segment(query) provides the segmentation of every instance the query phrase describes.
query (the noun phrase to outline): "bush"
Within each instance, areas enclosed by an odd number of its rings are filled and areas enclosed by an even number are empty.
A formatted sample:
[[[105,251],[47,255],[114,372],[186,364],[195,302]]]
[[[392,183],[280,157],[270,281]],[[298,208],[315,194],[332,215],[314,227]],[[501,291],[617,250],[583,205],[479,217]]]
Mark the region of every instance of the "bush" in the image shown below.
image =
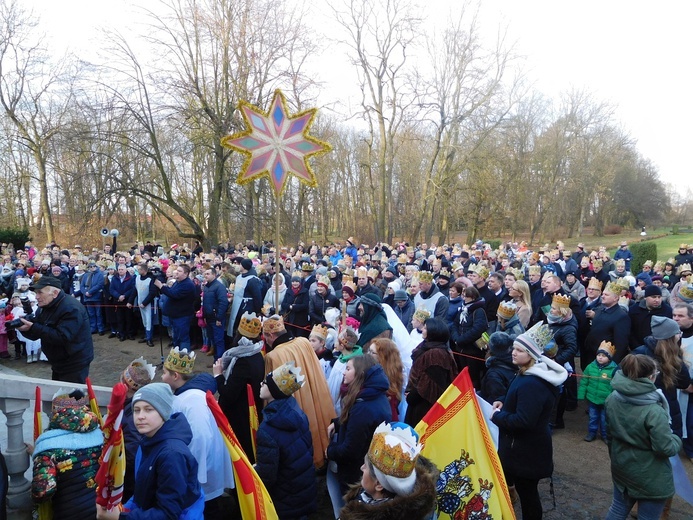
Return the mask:
[[[677,225],[673,225],[672,228],[672,234],[674,235],[678,235],[679,233],[679,226]]]
[[[652,241],[645,241],[647,242],[634,243],[630,245],[630,249],[633,255],[633,259],[631,262],[630,269],[632,273],[636,274],[641,272],[643,264],[648,260],[652,260],[654,263],[657,259],[657,244]]]
[[[623,226],[611,224],[613,225],[608,225],[604,227],[604,234],[607,235],[617,235],[622,233],[622,227]]]
[[[22,250],[26,242],[30,239],[30,235],[28,229],[8,228],[0,228],[0,243],[12,243],[16,250]]]
[[[490,246],[492,250],[496,250],[499,248],[503,241],[502,240],[494,239],[495,240],[490,240],[486,241]]]

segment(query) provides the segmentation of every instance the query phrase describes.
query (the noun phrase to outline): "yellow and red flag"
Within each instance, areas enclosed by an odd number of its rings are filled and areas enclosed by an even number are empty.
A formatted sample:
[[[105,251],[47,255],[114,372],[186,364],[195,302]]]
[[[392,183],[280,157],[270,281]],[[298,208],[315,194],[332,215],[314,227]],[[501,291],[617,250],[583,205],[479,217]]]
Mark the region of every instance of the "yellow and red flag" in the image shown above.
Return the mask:
[[[34,425],[34,430],[33,434],[34,442],[35,443],[37,438],[43,433],[42,418],[42,395],[40,386],[37,385],[35,392]],[[37,509],[39,520],[51,520],[53,517],[52,505],[50,501],[39,503]]]
[[[90,378],[87,375],[86,380],[87,389],[89,400],[90,410],[95,414],[99,422],[99,426],[103,429],[104,424],[103,420],[96,398]]]
[[[104,507],[110,511],[120,506],[122,500],[126,462],[125,457],[125,447],[122,426],[123,411],[127,390],[127,386],[121,382],[113,387],[106,420],[103,425],[104,443],[99,462],[99,469],[95,478],[97,485],[97,504]]]
[[[247,397],[249,408],[249,421],[253,454],[253,458],[256,460],[257,456],[256,437],[259,426],[259,420],[253,390],[251,385],[247,383]]]
[[[494,443],[483,415],[466,367],[432,407],[415,428],[424,446],[422,454],[433,462],[441,472],[437,485],[438,505],[438,518],[455,520],[480,517],[498,520],[514,520],[515,516],[501,464]]]
[[[262,481],[247,458],[230,426],[228,420],[222,411],[212,393],[207,391],[207,403],[214,417],[232,459],[237,494],[243,520],[278,520],[278,516],[272,501]]]

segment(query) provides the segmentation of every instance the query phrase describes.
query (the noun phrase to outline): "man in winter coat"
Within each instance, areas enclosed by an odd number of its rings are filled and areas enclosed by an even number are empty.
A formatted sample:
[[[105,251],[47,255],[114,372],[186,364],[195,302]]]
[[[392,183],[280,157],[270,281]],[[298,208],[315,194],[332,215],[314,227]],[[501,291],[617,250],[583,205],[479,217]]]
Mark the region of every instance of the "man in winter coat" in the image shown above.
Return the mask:
[[[631,349],[636,348],[643,344],[646,337],[651,335],[651,318],[654,316],[672,318],[672,309],[670,305],[662,301],[662,295],[660,287],[653,285],[645,287],[645,297],[638,303],[631,306],[628,313],[630,317],[630,335],[629,342]],[[620,363],[620,358],[615,360]]]
[[[189,349],[191,344],[190,337],[190,325],[195,312],[194,307],[194,300],[196,292],[195,285],[189,277],[190,267],[185,264],[181,264],[175,269],[173,277],[174,283],[170,287],[157,279],[154,283],[167,298],[166,312],[169,317],[171,326],[173,330],[173,344],[183,349]]]
[[[135,290],[135,283],[134,278],[127,270],[125,264],[119,264],[116,275],[112,279],[109,287],[109,291],[116,305],[118,336],[121,342],[127,339],[134,339],[133,314],[132,310],[126,307],[132,297]]]
[[[205,281],[202,290],[203,299],[202,297],[203,315],[206,321],[207,335],[208,339],[211,343],[210,348],[214,348],[214,360],[219,359],[222,355],[225,349],[225,326],[226,314],[229,304],[227,296],[227,290],[223,283],[218,279],[216,271],[212,268],[207,268],[203,274]]]
[[[103,336],[105,332],[105,327],[101,305],[103,300],[104,280],[104,274],[94,260],[88,263],[88,272],[80,279],[80,290],[88,314],[92,334],[98,333]]]
[[[598,348],[603,341],[609,341],[615,348],[613,359],[617,364],[628,352],[628,338],[631,326],[630,319],[627,312],[618,304],[620,289],[608,283],[602,294],[602,305],[594,309],[591,328],[585,340],[583,352],[581,354],[581,365],[585,367],[595,360]]]
[[[68,297],[61,288],[61,282],[53,277],[44,275],[31,289],[35,291],[39,309],[31,322],[22,318],[23,325],[17,329],[28,339],[33,340],[41,339],[42,350],[52,367],[52,379],[66,382],[85,383],[89,370],[89,366],[94,357],[94,352],[88,316],[85,307],[75,298]]]

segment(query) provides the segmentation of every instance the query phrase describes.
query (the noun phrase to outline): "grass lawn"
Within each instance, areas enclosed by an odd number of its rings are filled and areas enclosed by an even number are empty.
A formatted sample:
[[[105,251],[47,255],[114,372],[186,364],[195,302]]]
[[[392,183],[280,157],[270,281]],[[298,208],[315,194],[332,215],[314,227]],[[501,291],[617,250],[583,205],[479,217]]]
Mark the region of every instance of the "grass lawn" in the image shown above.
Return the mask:
[[[612,235],[603,237],[585,236],[578,239],[574,238],[573,239],[563,240],[567,249],[574,250],[579,242],[584,242],[587,251],[598,249],[601,245],[606,246],[612,257],[618,248],[620,242],[624,240],[629,243],[639,242],[644,240],[656,242],[657,246],[657,260],[665,261],[675,256],[678,252],[678,248],[681,243],[693,244],[693,234],[683,234],[671,235],[671,227],[651,230],[646,237],[641,237],[639,233]]]

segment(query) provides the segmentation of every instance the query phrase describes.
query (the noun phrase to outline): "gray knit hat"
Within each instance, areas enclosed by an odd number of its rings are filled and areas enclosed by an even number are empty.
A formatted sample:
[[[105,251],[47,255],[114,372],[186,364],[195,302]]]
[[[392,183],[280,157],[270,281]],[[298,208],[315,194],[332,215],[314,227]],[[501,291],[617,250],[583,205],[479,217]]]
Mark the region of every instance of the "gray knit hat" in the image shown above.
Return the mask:
[[[174,395],[169,385],[165,383],[150,383],[136,392],[132,400],[132,407],[139,401],[144,401],[148,403],[157,410],[157,411],[165,421],[171,417]]]
[[[655,339],[660,340],[671,338],[680,332],[680,328],[676,321],[672,319],[660,316],[652,316],[651,321],[651,327],[652,335]]]

